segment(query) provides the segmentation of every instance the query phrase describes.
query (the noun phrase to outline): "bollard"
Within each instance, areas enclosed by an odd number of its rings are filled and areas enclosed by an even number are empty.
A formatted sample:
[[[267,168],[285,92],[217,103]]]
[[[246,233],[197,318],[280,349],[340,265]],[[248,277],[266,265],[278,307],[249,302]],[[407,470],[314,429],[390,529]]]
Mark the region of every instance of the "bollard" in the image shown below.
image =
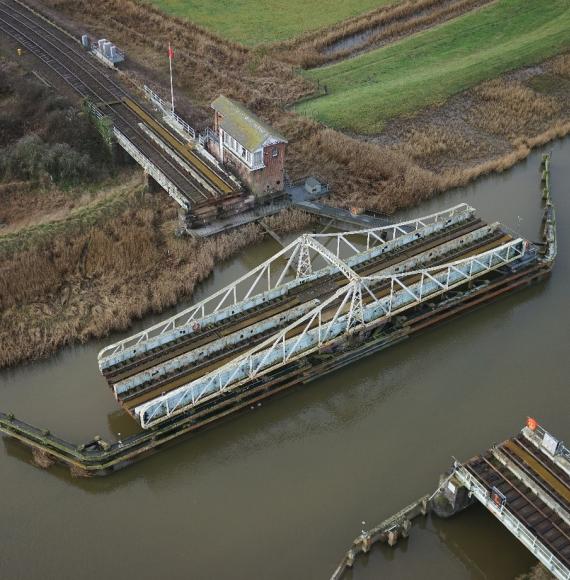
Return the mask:
[[[402,522],[401,533],[401,537],[404,538],[408,538],[410,530],[412,526],[411,522],[409,519],[405,519],[403,523]]]

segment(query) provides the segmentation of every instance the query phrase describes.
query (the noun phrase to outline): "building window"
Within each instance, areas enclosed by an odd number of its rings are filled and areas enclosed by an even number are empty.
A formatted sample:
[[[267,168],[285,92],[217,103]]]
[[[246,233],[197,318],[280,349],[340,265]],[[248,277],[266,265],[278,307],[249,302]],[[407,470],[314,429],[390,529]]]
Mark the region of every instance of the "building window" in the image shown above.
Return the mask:
[[[246,150],[242,145],[241,150],[241,155],[243,158],[247,158],[246,151]]]
[[[262,152],[263,151],[256,151],[254,154],[254,165],[260,165],[263,163]]]
[[[278,149],[277,147],[273,147],[272,150],[272,157],[277,157],[279,152],[278,153]]]

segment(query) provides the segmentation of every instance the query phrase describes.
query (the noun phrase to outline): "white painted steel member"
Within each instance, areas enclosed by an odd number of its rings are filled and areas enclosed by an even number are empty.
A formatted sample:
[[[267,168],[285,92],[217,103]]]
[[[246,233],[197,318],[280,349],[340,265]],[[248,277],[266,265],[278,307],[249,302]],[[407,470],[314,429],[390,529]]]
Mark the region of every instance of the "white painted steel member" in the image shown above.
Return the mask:
[[[474,497],[496,517],[530,552],[559,580],[570,580],[570,570],[554,555],[550,549],[546,546],[507,508],[506,504],[496,505],[491,498],[490,492],[463,466],[455,461],[453,475],[469,490],[470,494]]]
[[[458,224],[473,217],[475,209],[465,204],[460,204],[446,210],[422,217],[387,226],[337,234],[307,234],[294,241],[272,257],[219,291],[176,315],[136,334],[108,346],[100,351],[98,358],[99,366],[102,370],[185,335],[193,333],[196,323],[201,327],[218,322],[241,311],[245,312],[264,303],[286,295],[289,290],[334,272],[339,262],[312,272],[312,263],[304,269],[297,268],[297,278],[286,282],[286,277],[291,274],[300,252],[304,252],[306,265],[310,259],[309,250],[328,245],[333,246],[332,254],[350,268],[419,239],[432,235],[452,225]],[[358,245],[365,239],[364,252]],[[287,260],[286,267],[282,267],[283,260]]]
[[[357,276],[318,306],[275,335],[211,373],[137,407],[135,411],[143,428],[151,427],[223,392],[235,388],[259,376],[320,349],[324,344],[344,334],[364,330],[422,303],[523,257],[527,251],[528,241],[518,238],[491,250],[444,265],[396,274],[361,277]],[[390,283],[389,295],[379,298],[373,292],[373,284]],[[323,320],[323,313],[334,308],[334,314]],[[362,297],[363,293],[373,299],[367,304]],[[288,339],[296,330],[298,335]],[[406,281],[411,276],[413,283]]]

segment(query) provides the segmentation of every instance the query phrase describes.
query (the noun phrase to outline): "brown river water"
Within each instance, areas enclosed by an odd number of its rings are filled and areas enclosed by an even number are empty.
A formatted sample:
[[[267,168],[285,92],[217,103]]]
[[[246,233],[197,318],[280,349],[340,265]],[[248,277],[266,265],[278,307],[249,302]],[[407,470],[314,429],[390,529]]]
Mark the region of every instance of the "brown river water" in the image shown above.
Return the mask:
[[[60,466],[46,472],[31,465],[29,451],[5,439],[0,447],[0,579],[88,579],[327,579],[361,527],[371,527],[425,493],[435,490],[439,475],[451,465],[452,457],[466,459],[518,431],[529,414],[560,437],[570,441],[568,377],[570,344],[568,293],[570,286],[570,143],[569,139],[553,144],[552,189],[558,215],[559,257],[551,279],[419,336],[270,401],[107,478],[74,479]],[[107,438],[134,431],[135,422],[121,414],[96,365],[97,351],[119,336],[65,350],[48,360],[0,372],[0,408],[78,443],[99,434]],[[482,509],[474,507],[450,520],[426,519],[397,548],[377,547],[345,577],[355,580],[378,578],[514,578],[535,563],[525,549]],[[483,219],[501,221],[532,239],[538,239],[541,212],[537,153],[511,171],[483,179],[467,188],[444,195],[401,217],[424,214],[465,201],[476,207]],[[278,250],[271,239],[219,267],[199,291],[200,296],[219,288]],[[155,316],[136,325],[135,330],[162,318]]]

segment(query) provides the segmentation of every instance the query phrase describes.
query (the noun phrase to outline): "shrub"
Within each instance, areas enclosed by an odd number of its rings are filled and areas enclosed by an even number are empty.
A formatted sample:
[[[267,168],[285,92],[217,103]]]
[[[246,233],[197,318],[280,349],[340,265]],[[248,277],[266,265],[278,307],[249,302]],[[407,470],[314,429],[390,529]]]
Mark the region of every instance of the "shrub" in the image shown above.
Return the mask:
[[[0,151],[0,167],[3,178],[14,179],[38,180],[43,178],[47,175],[54,182],[66,185],[73,184],[92,178],[92,168],[89,156],[78,152],[65,143],[56,143],[52,145],[44,142],[38,135],[33,134],[22,137],[14,146],[8,147]]]

